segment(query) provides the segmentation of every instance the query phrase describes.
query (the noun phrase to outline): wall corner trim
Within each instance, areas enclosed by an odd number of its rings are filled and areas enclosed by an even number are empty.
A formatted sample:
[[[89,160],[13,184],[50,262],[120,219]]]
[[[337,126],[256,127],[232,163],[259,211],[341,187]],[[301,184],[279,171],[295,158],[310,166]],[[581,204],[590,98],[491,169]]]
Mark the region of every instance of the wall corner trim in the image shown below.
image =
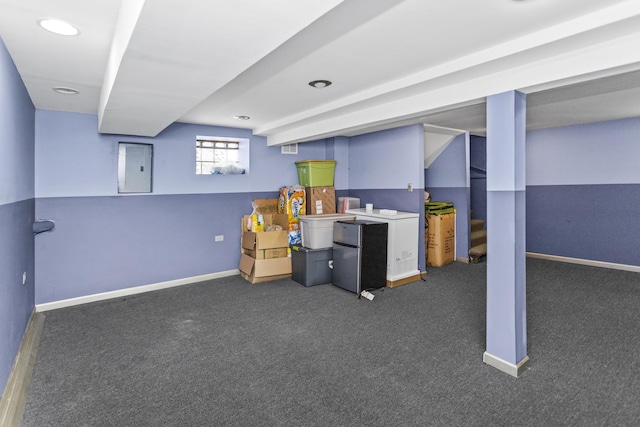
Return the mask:
[[[133,287],[112,291],[95,294],[40,304],[36,304],[35,308],[37,312],[42,312],[94,302],[142,293],[190,284],[225,277],[241,274],[238,269],[196,276],[152,284]]]
[[[529,360],[529,356],[526,356],[516,365],[513,364],[495,356],[485,351],[483,355],[483,362],[495,368],[512,376],[517,378],[522,375],[526,368]]]
[[[21,344],[13,365],[6,385],[0,401],[0,426],[20,426],[26,403],[27,395],[35,364],[38,348],[44,325],[45,319],[44,315],[33,310],[23,336]]]

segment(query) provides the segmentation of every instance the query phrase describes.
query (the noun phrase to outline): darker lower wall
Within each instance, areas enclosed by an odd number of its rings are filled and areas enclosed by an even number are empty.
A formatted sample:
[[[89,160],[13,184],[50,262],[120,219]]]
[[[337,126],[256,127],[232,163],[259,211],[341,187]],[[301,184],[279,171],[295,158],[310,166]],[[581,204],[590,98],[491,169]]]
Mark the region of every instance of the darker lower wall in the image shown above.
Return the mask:
[[[41,198],[36,201],[37,217],[51,219],[57,224],[53,231],[37,236],[35,248],[38,280],[35,300],[38,304],[144,285],[237,269],[240,256],[241,217],[252,212],[251,201],[255,198],[277,198],[277,192],[208,194]],[[215,242],[215,235],[224,235],[224,242]]]
[[[34,300],[34,238],[32,234],[32,226],[34,219],[34,199],[0,205],[0,288],[1,292],[0,305],[0,390],[4,389],[16,355],[20,346],[24,332],[33,308]],[[26,283],[22,283],[26,271]]]
[[[470,138],[470,198],[470,207],[473,212],[473,218],[484,220],[486,229],[487,217],[486,170],[486,137],[476,136],[472,135]]]
[[[473,212],[473,218],[485,221],[485,229],[487,225],[487,202],[486,177],[477,177],[471,176],[470,183],[470,202],[471,200],[470,208]]]
[[[640,266],[640,184],[602,184],[600,185],[575,185],[527,186],[526,193],[527,225],[526,240],[527,251],[582,259]]]

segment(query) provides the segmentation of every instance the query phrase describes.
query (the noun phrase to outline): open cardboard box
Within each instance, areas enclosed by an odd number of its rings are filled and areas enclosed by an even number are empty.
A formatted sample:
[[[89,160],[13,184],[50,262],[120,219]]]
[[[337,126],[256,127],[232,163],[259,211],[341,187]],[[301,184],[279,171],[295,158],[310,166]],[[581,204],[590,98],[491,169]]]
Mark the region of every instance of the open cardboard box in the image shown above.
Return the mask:
[[[253,202],[256,207],[256,211],[262,214],[277,214],[278,210],[279,198],[273,198],[271,199],[254,199]]]
[[[257,283],[287,278],[290,278],[292,270],[291,258],[287,257],[270,259],[255,259],[246,254],[242,254],[240,261],[239,268],[244,278],[252,283]]]
[[[265,214],[263,216],[265,223],[265,227],[273,225],[278,225],[283,229],[279,231],[269,231],[255,232],[247,231],[247,221],[252,215],[244,215],[242,221],[242,248],[253,251],[276,248],[287,248],[289,243],[288,236],[288,218],[286,214]]]
[[[292,268],[291,258],[286,255],[289,243],[288,232],[288,214],[263,214],[265,226],[278,225],[283,229],[278,231],[269,231],[255,232],[247,231],[247,221],[252,215],[244,215],[242,221],[242,252],[239,267],[242,277],[252,283],[257,283],[287,278],[291,277]]]
[[[265,222],[265,226],[276,224],[282,226],[283,230],[287,230],[288,224],[288,218],[287,214],[281,214],[275,213],[273,214],[263,214],[263,218]],[[242,219],[241,227],[243,232],[248,231],[247,225],[247,221],[251,219],[251,215],[244,215]]]
[[[289,243],[287,229],[280,231],[248,232],[248,231],[243,233],[242,238],[242,248],[250,250],[260,250],[276,248],[286,248]]]

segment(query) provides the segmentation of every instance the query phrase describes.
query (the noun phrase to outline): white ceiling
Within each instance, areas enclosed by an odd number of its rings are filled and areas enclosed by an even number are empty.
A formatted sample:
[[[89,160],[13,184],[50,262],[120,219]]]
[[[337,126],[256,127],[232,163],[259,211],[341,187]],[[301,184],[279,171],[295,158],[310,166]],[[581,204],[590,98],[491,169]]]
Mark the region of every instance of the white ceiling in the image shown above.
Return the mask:
[[[249,128],[267,138],[269,146],[341,135],[347,136],[417,122],[483,134],[485,125],[485,96],[510,90],[527,92],[527,120],[529,129],[552,127],[640,116],[640,0],[444,0],[214,0],[0,0],[0,32],[36,108],[98,114],[100,132],[154,137],[173,122],[179,122]],[[79,28],[81,34],[71,37],[51,34],[37,26],[37,20],[50,17],[65,20]],[[333,85],[317,90],[306,83],[317,78],[331,80]],[[79,90],[78,95],[62,95],[51,90],[58,85]],[[238,114],[252,117],[247,122],[234,119]]]

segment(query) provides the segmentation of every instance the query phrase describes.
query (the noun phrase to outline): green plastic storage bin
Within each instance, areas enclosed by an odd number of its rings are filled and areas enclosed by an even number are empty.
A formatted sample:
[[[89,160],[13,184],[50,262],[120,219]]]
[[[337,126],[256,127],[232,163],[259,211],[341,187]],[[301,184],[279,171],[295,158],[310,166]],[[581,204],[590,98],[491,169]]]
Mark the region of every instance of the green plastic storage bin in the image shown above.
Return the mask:
[[[299,181],[299,184],[305,187],[327,187],[334,186],[334,176],[336,161],[334,160],[306,160],[296,162]]]

